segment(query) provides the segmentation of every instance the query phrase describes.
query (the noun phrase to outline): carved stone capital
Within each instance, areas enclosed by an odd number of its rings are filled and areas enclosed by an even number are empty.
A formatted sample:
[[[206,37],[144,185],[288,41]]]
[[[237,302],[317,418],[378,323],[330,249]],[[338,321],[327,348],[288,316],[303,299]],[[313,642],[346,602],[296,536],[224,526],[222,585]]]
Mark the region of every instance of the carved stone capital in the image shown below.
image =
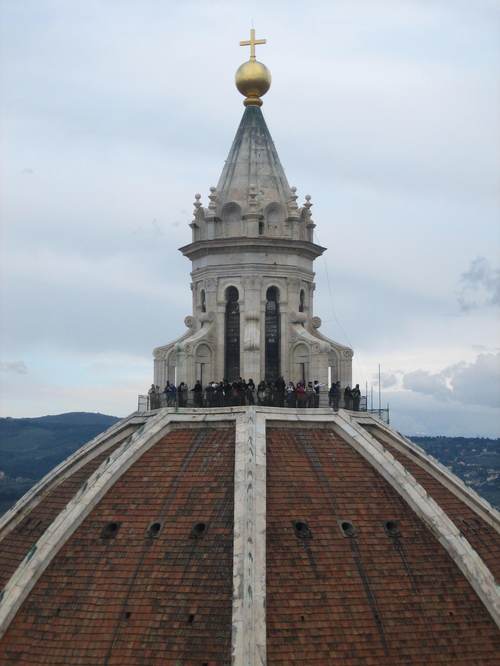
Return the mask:
[[[210,322],[214,321],[215,315],[213,311],[208,311],[210,312],[200,313],[200,314],[198,318],[200,322]]]
[[[248,277],[244,278],[243,283],[245,290],[256,290],[260,288],[260,280],[259,278],[251,277]]]
[[[307,319],[307,315],[304,313],[295,311],[291,311],[289,315],[289,319],[290,323],[294,324],[299,323],[304,323]]]
[[[207,278],[205,281],[205,286],[207,290],[211,291],[216,289],[217,284],[217,280],[214,278]]]
[[[194,325],[195,321],[193,316],[189,315],[185,317],[184,321],[184,325],[188,328],[190,329],[194,327]]]
[[[313,328],[318,329],[321,327],[322,321],[320,317],[318,316],[314,316],[311,320],[311,324]]]

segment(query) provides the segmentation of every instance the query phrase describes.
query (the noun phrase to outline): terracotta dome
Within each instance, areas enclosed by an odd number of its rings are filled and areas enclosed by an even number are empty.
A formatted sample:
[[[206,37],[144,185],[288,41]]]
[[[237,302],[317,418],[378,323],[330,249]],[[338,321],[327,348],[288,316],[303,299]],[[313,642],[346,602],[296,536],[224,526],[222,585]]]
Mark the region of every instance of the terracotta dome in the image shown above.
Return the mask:
[[[1,521],[0,571],[2,575],[0,663],[5,664],[261,664],[496,664],[500,646],[497,580],[500,576],[499,519],[494,509],[418,447],[372,416],[328,409],[285,410],[258,406],[201,410],[168,408],[130,416],[79,450],[31,490]]]

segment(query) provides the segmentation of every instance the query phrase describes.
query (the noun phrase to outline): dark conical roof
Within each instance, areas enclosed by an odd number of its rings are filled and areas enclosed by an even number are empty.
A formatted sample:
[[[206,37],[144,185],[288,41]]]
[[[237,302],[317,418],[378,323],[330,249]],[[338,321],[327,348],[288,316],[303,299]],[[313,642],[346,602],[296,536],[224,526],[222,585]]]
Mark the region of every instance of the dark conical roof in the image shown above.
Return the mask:
[[[272,138],[260,108],[255,106],[248,106],[245,110],[217,186],[217,197],[220,205],[233,201],[243,206],[247,205],[249,188],[253,185],[256,189],[258,203],[261,208],[272,202],[278,202],[286,205],[289,201],[292,194]]]

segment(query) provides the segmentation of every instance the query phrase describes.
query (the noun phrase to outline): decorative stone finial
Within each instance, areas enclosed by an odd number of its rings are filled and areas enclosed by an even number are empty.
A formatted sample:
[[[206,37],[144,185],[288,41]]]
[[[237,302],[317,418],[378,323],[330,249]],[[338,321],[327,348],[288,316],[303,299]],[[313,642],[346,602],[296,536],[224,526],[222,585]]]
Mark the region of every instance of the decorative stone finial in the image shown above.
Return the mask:
[[[201,198],[201,194],[197,193],[195,195],[195,201],[193,205],[194,205],[195,210],[193,211],[193,215],[196,217],[197,214],[202,205],[200,200]]]
[[[292,209],[298,209],[297,200],[298,197],[296,193],[297,191],[297,186],[293,186],[289,189],[291,190],[291,195],[289,201],[289,208]]]
[[[256,40],[255,35],[255,30],[252,28],[250,32],[250,40],[240,41],[240,46],[250,46],[250,59],[239,67],[236,73],[235,78],[236,86],[240,93],[245,96],[244,106],[261,106],[263,101],[259,98],[269,90],[271,83],[271,74],[267,67],[262,63],[256,60],[255,51],[255,46],[266,43],[265,39]]]
[[[210,190],[209,198],[210,202],[208,208],[212,211],[216,209],[216,201],[217,199],[216,188],[213,186],[209,188]]]

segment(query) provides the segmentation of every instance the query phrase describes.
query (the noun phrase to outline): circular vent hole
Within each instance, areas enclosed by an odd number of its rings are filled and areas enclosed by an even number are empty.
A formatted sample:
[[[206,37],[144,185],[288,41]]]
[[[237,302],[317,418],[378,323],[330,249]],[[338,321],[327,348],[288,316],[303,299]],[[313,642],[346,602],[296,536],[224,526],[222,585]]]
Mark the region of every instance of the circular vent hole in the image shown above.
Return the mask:
[[[400,532],[399,529],[399,525],[398,521],[393,520],[389,520],[384,523],[384,528],[386,532],[389,536],[398,536]]]
[[[206,524],[202,522],[195,524],[192,529],[191,535],[195,538],[200,538],[205,534],[206,530]]]
[[[102,539],[110,539],[114,538],[117,534],[120,528],[121,523],[117,522],[109,522],[103,529],[101,535]]]
[[[312,537],[311,531],[307,523],[302,521],[294,521],[293,524],[296,536],[303,539]]]
[[[163,525],[159,522],[154,522],[150,524],[150,525],[147,532],[150,537],[154,538],[158,536],[161,530],[162,526]]]
[[[349,537],[354,537],[356,534],[356,530],[353,524],[349,521],[341,521],[340,524],[341,529],[344,536]]]

